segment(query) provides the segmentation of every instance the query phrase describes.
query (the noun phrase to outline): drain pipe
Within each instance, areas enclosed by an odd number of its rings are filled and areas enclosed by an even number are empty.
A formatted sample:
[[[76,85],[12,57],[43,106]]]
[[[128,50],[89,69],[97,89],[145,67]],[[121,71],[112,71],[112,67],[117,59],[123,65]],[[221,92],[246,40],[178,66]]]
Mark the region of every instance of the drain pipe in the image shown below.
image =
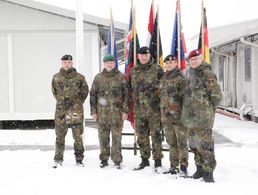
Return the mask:
[[[253,110],[252,107],[252,105],[248,104],[243,104],[240,109],[240,118],[241,120],[245,120],[244,115],[245,115],[251,111]]]

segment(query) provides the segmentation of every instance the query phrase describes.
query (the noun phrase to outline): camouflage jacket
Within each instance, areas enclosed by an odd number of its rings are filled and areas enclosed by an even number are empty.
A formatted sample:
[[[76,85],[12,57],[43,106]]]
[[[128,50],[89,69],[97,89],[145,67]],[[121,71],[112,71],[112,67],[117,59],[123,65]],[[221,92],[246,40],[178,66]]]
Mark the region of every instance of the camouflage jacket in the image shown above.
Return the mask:
[[[161,115],[162,123],[167,124],[179,123],[180,121],[182,111],[182,107],[184,94],[184,90],[186,82],[186,81],[185,77],[181,74],[179,69],[175,69],[173,70],[165,73],[161,79],[160,82],[160,88],[161,108]]]
[[[160,94],[159,85],[160,79],[163,75],[163,71],[159,65],[153,63],[153,59],[152,57],[148,63],[144,65],[140,64],[139,59],[137,63],[131,70],[129,81],[130,83],[130,87],[132,91],[132,96],[134,104],[134,118],[141,117],[147,117],[153,115],[153,113],[160,113]]]
[[[213,126],[215,114],[215,110],[221,101],[222,95],[220,87],[217,81],[216,75],[212,72],[209,64],[203,62],[198,68],[194,69],[190,69],[189,81],[188,79],[187,84],[185,89],[183,106],[182,117],[181,116],[182,122],[186,127],[191,128],[211,129]]]
[[[55,121],[56,125],[71,124],[79,124],[83,123],[84,116],[83,113],[83,104],[88,94],[88,86],[86,82],[85,77],[77,72],[75,68],[72,68],[66,71],[62,67],[59,72],[53,76],[52,83],[52,92],[57,102],[56,104]]]
[[[129,104],[128,85],[124,75],[118,70],[114,69],[108,73],[105,68],[103,71],[95,76],[90,92],[90,100],[91,114],[97,114],[98,118],[98,123],[112,122],[113,123],[121,122],[122,112],[129,114]]]

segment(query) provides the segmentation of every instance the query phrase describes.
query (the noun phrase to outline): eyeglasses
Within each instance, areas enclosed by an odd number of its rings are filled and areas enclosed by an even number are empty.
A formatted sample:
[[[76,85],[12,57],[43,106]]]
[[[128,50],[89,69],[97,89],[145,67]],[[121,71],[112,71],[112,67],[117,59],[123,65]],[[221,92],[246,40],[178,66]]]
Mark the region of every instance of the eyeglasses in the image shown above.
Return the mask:
[[[201,58],[203,57],[201,56],[197,56],[199,57],[194,57],[189,60],[192,61],[196,61],[200,59]]]

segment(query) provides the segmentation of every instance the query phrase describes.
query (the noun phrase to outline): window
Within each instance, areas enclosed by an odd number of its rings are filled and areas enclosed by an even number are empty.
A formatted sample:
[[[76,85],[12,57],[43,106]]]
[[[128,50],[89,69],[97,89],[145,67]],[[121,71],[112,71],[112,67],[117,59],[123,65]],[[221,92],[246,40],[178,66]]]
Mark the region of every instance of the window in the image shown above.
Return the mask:
[[[251,81],[251,48],[246,48],[245,51],[245,81]]]

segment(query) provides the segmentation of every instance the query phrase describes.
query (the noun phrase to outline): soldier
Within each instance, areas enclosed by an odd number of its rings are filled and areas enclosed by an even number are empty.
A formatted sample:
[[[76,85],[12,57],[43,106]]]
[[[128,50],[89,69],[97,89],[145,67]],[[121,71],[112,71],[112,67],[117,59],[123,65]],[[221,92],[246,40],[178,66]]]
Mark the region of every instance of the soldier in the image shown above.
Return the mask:
[[[57,102],[56,101],[55,123],[56,141],[54,161],[55,161],[53,167],[55,168],[58,166],[62,165],[65,146],[65,137],[69,128],[72,128],[72,132],[74,141],[74,147],[76,163],[79,166],[83,166],[84,150],[83,141],[82,141],[84,113],[83,110],[83,104],[88,94],[88,86],[86,82],[85,77],[77,72],[73,66],[72,55],[64,55],[61,60],[62,67],[58,73],[53,76],[52,83],[52,92]]]
[[[132,95],[134,103],[134,113],[135,127],[137,135],[137,142],[140,148],[140,152],[142,161],[139,165],[135,170],[145,169],[144,168],[150,165],[149,160],[151,153],[150,143],[149,136],[150,134],[152,141],[152,153],[155,164],[154,162],[155,171],[157,171],[162,165],[161,159],[163,158],[161,141],[162,142],[161,136],[160,101],[160,96],[159,85],[160,79],[163,75],[163,71],[160,66],[154,63],[152,58],[148,47],[141,47],[138,52],[138,58],[137,63],[132,69],[130,75],[130,86],[132,91]]]
[[[203,59],[202,53],[197,50],[193,50],[189,55],[190,70],[189,71],[189,79],[185,90],[183,106],[182,117],[181,117],[183,125],[188,128],[189,132],[189,145],[194,154],[194,158],[197,169],[193,176],[194,179],[202,178],[206,182],[214,182],[213,174],[216,164],[215,156],[214,151],[214,141],[212,135],[212,129],[214,121],[215,114],[215,110],[221,100],[222,96],[220,87],[217,82],[216,76],[211,70],[211,65],[206,63]]]
[[[123,74],[119,70],[115,69],[115,57],[112,55],[106,55],[103,59],[104,63],[104,67],[103,71],[95,76],[90,93],[90,98],[91,114],[93,118],[97,120],[98,128],[98,134],[100,145],[100,152],[99,159],[101,160],[100,167],[103,168],[108,166],[108,160],[110,156],[110,131],[112,135],[112,139],[111,158],[114,163],[115,167],[119,169],[122,161],[121,145],[122,133],[123,121],[127,119],[129,111],[129,106],[128,85],[126,80]]]
[[[179,68],[178,67],[177,56],[168,55],[164,60],[166,72],[161,79],[160,84],[161,111],[161,117],[162,123],[165,133],[166,140],[169,146],[169,151],[170,169],[164,173],[176,174],[187,175],[188,159],[187,133],[187,129],[183,127],[180,121],[181,117],[184,91],[186,81]]]

